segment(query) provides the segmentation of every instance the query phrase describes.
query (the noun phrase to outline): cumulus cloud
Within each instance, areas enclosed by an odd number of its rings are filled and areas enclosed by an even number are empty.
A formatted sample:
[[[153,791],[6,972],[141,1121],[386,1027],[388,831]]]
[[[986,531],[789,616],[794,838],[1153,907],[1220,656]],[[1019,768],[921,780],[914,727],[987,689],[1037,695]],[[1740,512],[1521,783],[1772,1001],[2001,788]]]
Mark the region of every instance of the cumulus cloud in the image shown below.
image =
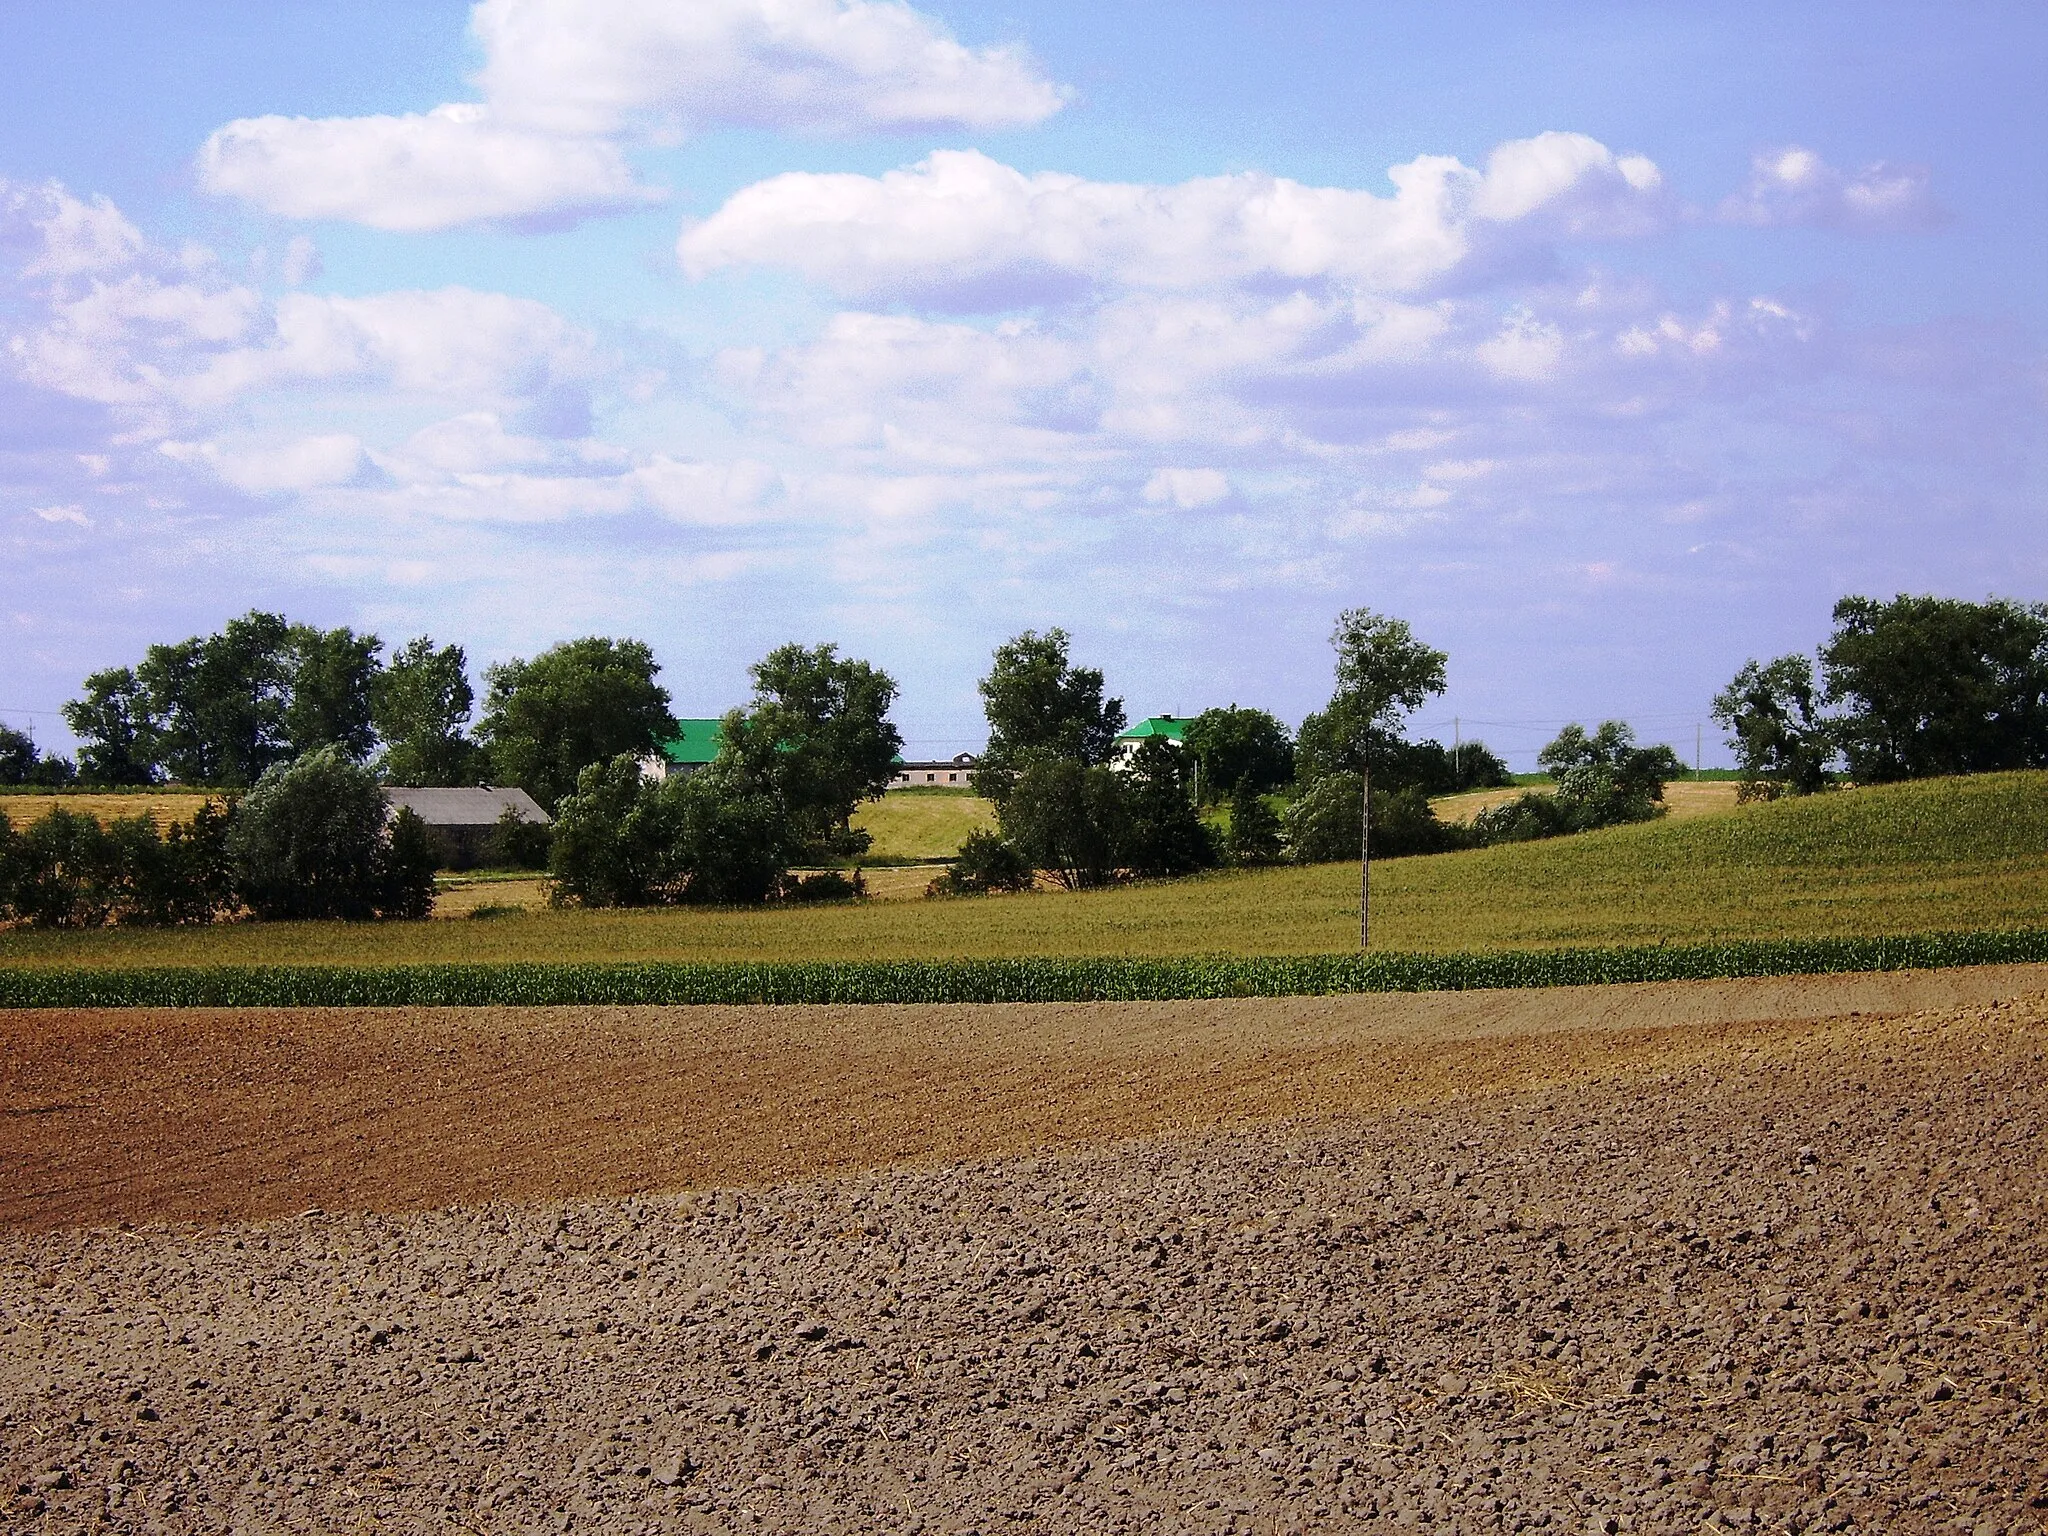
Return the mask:
[[[146,248],[143,236],[103,194],[83,201],[54,181],[34,186],[14,185],[0,178],[0,244],[30,247],[30,257],[20,271],[25,278],[65,278],[117,269],[132,264]]]
[[[480,224],[555,224],[657,201],[663,194],[638,182],[624,153],[629,145],[666,140],[721,124],[826,132],[882,128],[988,128],[1037,123],[1061,107],[1062,95],[1018,49],[967,49],[909,5],[882,0],[482,0],[470,24],[483,50],[482,102],[445,104],[421,113],[318,119],[275,115],[231,121],[210,135],[197,157],[201,185],[289,218],[346,220],[404,233]]]
[[[1229,496],[1231,487],[1226,475],[1217,469],[1165,467],[1155,471],[1142,490],[1143,501],[1152,505],[1171,505],[1182,510],[1192,510],[1221,501]]]
[[[620,147],[605,140],[568,138],[501,125],[482,105],[446,105],[424,114],[325,119],[273,116],[233,121],[212,134],[199,152],[199,181],[209,192],[241,198],[275,214],[302,219],[341,219],[408,234],[469,224],[546,219],[556,222],[659,200],[660,193],[638,185]]]
[[[80,504],[64,504],[34,508],[34,516],[47,523],[58,524],[70,524],[83,528],[91,526],[91,520]]]
[[[678,259],[692,277],[740,265],[779,265],[852,296],[921,295],[962,308],[999,309],[1108,286],[1195,290],[1223,284],[1333,281],[1393,294],[1420,289],[1520,225],[1537,235],[1641,232],[1653,223],[1663,198],[1657,167],[1640,157],[1620,157],[1585,136],[1555,133],[1499,146],[1483,173],[1446,156],[1425,156],[1391,169],[1392,197],[1248,173],[1163,185],[1094,182],[1053,171],[1027,175],[975,151],[938,151],[912,167],[881,175],[786,173],[745,188],[678,238]]]
[[[1865,232],[1912,230],[1931,226],[1939,217],[1926,168],[1877,162],[1852,175],[1829,165],[1816,152],[1796,145],[1760,153],[1753,159],[1750,179],[1743,191],[1726,199],[1718,211],[1725,221],[1761,227],[1805,225]]]
[[[365,464],[362,441],[350,434],[318,434],[270,446],[233,449],[211,442],[200,443],[164,441],[158,450],[178,463],[204,465],[236,488],[254,494],[303,491],[345,483],[357,477]]]

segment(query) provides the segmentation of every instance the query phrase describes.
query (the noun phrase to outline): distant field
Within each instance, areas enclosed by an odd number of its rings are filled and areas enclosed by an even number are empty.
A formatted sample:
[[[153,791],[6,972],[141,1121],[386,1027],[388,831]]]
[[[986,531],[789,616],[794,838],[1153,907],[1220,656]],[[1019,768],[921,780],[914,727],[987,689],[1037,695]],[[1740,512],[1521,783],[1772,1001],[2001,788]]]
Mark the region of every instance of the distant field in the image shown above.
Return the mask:
[[[1674,781],[1663,786],[1668,819],[1677,820],[1734,810],[1739,784],[1732,780],[1708,780],[1700,782]],[[1527,792],[1547,793],[1550,787],[1548,780],[1543,782],[1436,797],[1430,803],[1440,820],[1468,825],[1480,811],[1515,799]]]
[[[950,858],[972,831],[996,826],[992,803],[968,794],[901,791],[885,795],[881,800],[863,803],[852,818],[855,829],[868,831],[874,842],[866,858],[877,862]]]
[[[198,792],[124,792],[102,793],[79,792],[58,794],[0,794],[0,810],[17,829],[24,828],[59,806],[73,812],[92,815],[104,822],[148,814],[161,830],[176,821],[189,821],[210,797]]]
[[[1535,843],[1384,863],[1374,870],[1374,947],[1425,951],[2048,927],[2048,774],[2021,773],[1873,788]],[[531,912],[494,921],[375,925],[231,925],[209,930],[0,934],[0,964],[121,964],[689,959],[798,959],[1050,955],[1296,954],[1343,950],[1356,944],[1356,868],[1340,865],[1239,872],[1099,892],[739,911]]]

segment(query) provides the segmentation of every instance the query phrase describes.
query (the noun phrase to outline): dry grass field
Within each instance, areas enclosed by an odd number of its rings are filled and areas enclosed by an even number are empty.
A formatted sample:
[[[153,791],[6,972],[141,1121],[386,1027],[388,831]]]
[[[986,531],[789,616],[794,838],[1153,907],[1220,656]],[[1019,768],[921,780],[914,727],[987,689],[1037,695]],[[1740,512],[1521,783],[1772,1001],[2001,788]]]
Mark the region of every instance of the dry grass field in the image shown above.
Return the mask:
[[[165,792],[134,792],[112,793],[67,792],[60,794],[0,794],[0,811],[19,831],[59,806],[72,812],[94,816],[104,822],[148,814],[160,831],[177,821],[189,821],[209,797],[199,793]]]
[[[1668,820],[1678,820],[1736,810],[1738,784],[1728,781],[1693,782],[1681,780],[1667,783],[1663,788]],[[1433,798],[1431,804],[1440,820],[1467,825],[1482,811],[1513,800],[1526,792],[1547,792],[1542,786],[1524,787],[1519,786],[1475,791]]]

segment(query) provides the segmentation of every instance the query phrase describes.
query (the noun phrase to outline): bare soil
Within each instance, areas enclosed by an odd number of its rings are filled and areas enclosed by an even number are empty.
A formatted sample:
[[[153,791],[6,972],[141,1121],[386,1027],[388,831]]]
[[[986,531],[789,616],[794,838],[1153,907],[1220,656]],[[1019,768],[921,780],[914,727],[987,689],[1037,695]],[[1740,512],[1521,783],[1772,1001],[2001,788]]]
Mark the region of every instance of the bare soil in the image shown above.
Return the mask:
[[[2047,1528],[2048,968],[1907,975],[1441,996],[996,1008],[11,1013],[0,1030],[0,1490],[10,1530],[1443,1530],[2036,1532]]]

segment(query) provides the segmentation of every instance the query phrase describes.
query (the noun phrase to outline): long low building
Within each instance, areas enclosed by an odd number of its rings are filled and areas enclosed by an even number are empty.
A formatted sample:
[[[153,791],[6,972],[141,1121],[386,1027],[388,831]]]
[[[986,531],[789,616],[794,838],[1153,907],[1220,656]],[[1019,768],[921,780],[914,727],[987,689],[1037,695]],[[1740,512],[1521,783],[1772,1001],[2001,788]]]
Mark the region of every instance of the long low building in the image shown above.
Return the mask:
[[[490,859],[492,834],[508,810],[524,821],[546,827],[552,819],[522,788],[485,786],[463,788],[388,788],[383,792],[393,815],[400,809],[410,810],[425,824],[441,867],[451,869],[472,869]]]
[[[890,790],[929,788],[964,788],[969,786],[970,775],[979,761],[974,753],[962,753],[946,760],[895,761],[894,774],[886,787]]]

